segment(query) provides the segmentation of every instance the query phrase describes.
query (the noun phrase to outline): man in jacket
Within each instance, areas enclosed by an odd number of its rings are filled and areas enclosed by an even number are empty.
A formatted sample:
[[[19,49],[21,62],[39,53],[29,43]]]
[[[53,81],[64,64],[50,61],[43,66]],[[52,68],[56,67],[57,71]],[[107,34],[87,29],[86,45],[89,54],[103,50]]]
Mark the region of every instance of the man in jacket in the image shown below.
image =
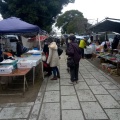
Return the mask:
[[[66,51],[66,55],[69,55],[67,56],[72,58],[74,62],[74,68],[73,66],[71,67],[70,68],[70,76],[71,82],[69,82],[73,84],[74,83],[78,83],[78,77],[79,63],[81,57],[81,53],[80,49],[78,45],[75,41],[76,37],[74,35],[70,35],[69,38],[70,41],[69,46]]]
[[[79,46],[81,50],[81,54],[83,59],[84,59],[84,48],[86,48],[86,43],[85,39],[81,39],[83,40],[80,40]]]

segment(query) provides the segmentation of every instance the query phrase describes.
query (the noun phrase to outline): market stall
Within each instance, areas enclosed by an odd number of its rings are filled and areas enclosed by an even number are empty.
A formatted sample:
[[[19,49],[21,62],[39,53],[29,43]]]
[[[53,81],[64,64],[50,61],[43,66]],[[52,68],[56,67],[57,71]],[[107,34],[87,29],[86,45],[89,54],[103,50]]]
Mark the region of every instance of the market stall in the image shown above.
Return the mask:
[[[120,72],[120,47],[117,46],[120,46],[120,39],[119,35],[120,31],[120,19],[109,18],[105,18],[105,19],[98,23],[94,25],[89,28],[90,31],[96,33],[101,32],[105,32],[106,35],[105,36],[104,45],[102,46],[102,50],[99,46],[100,50],[98,51],[97,52],[97,57],[99,57],[102,62],[102,65],[107,67],[103,67],[105,68],[112,68],[107,70],[109,70],[109,71],[113,69],[114,67],[114,72],[116,68],[116,72],[119,76],[120,75],[119,70]],[[109,45],[108,47],[107,40],[108,42],[108,38],[107,34],[110,32],[116,32],[118,36],[115,36],[113,42],[112,40],[111,46]],[[116,42],[116,47],[114,48],[113,46]],[[106,63],[107,61],[107,65]]]
[[[115,74],[116,73],[118,75],[120,75],[120,51],[118,50],[116,54],[112,54],[107,52],[108,53],[98,53],[97,56],[98,57],[101,59],[101,64],[104,70],[106,69],[108,72],[112,74],[112,72],[113,70]]]
[[[14,59],[11,63],[9,60],[9,64],[10,63],[8,67],[7,68],[7,63],[6,65],[4,59],[3,62],[2,61],[0,68],[1,66],[1,71],[0,76],[19,76],[23,75],[24,77],[23,92],[25,92],[25,82],[27,85],[27,81],[25,80],[25,76],[32,68],[33,70],[33,83],[34,85],[34,81],[35,69],[34,69],[41,61],[41,57],[40,52],[39,50],[39,55],[37,57],[33,57],[32,55],[28,57],[26,57],[26,56],[21,59],[22,58],[15,58],[15,62],[17,60],[16,64],[14,61]],[[18,35],[24,35],[29,34],[38,35],[39,37],[40,28],[38,26],[30,24],[21,20],[20,19],[15,17],[10,17],[12,18],[3,19],[5,20],[0,21],[0,33],[1,37],[3,35],[13,34]],[[41,50],[41,46],[39,41],[40,50]],[[14,66],[17,65],[17,66],[15,69]],[[10,72],[5,72],[8,71]],[[22,72],[25,71],[27,72]],[[31,67],[30,65],[31,63]],[[7,70],[8,69],[10,70]]]

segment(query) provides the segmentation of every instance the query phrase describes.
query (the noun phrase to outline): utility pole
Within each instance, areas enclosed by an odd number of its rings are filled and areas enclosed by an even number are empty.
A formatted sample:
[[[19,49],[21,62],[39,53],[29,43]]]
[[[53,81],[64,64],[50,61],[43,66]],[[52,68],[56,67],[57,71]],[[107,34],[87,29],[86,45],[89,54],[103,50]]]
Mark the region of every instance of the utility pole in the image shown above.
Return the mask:
[[[96,21],[97,21],[98,24],[98,17]]]

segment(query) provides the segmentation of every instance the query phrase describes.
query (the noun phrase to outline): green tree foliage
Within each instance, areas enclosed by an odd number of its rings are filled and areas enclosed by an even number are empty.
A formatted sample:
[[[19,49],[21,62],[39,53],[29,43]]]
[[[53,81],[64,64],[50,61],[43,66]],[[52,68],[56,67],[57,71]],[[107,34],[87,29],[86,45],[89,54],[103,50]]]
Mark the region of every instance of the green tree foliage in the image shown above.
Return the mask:
[[[39,26],[43,29],[46,30],[50,30],[51,26],[54,22],[55,18],[61,11],[63,7],[63,5],[67,5],[70,2],[74,2],[74,0],[0,0],[0,13],[1,13],[3,18],[7,18],[13,16],[20,18],[23,20],[32,24],[35,24]]]
[[[89,24],[87,19],[85,17],[84,19],[83,13],[82,13],[77,10],[69,10],[71,11],[67,11],[63,14],[58,17],[56,25],[59,29],[61,26],[63,31],[61,32],[66,33],[64,32],[69,33],[74,33],[81,34],[86,33],[87,28]]]

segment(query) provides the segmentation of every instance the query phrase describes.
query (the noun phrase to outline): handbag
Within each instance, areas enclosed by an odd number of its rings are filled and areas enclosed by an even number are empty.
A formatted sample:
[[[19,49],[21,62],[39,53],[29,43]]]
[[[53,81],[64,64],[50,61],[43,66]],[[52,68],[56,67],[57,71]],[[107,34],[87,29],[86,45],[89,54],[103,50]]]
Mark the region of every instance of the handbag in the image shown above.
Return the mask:
[[[46,56],[44,55],[42,55],[42,61],[46,61]]]
[[[74,58],[68,57],[67,60],[67,66],[71,68],[74,67],[75,67],[75,63],[73,59]]]
[[[58,50],[58,55],[60,56],[63,52],[63,50],[62,49],[58,47],[57,52]]]

